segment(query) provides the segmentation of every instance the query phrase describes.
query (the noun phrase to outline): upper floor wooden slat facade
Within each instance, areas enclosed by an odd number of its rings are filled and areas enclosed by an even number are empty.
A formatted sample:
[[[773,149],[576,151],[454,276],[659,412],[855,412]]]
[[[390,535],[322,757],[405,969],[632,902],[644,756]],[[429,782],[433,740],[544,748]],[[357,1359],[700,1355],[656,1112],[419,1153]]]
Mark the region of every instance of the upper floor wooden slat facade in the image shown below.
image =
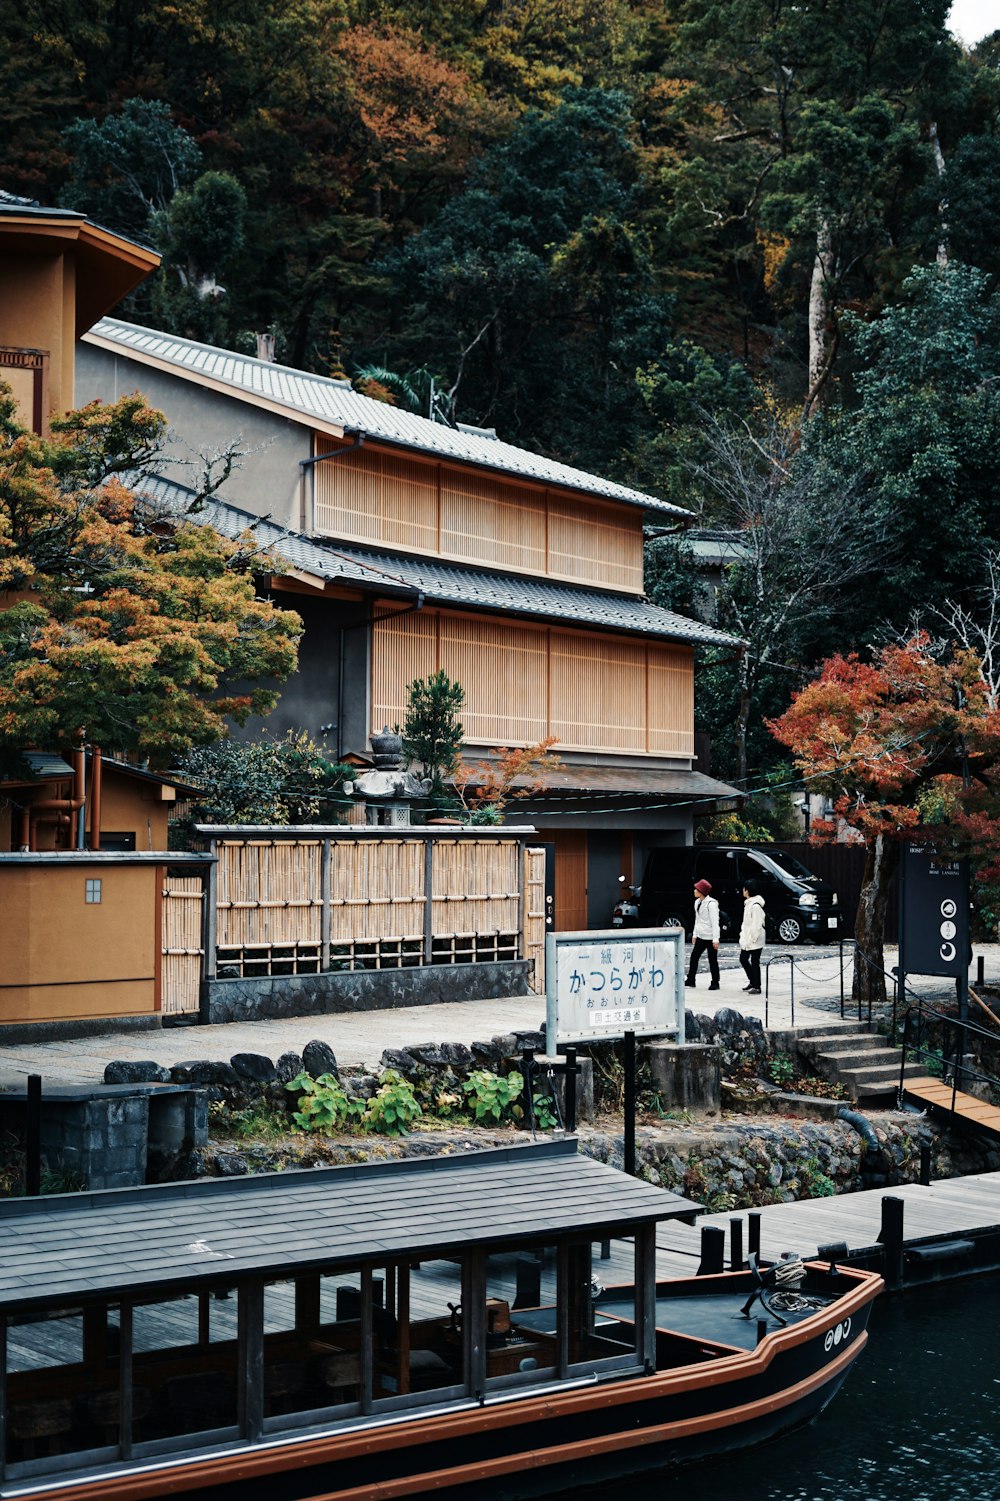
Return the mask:
[[[419,457],[397,456],[367,445],[313,468],[312,528],[316,535],[429,555],[458,562],[638,593],[643,589],[642,510],[565,493]],[[332,452],[338,446],[317,435],[316,453]]]
[[[391,601],[376,604],[372,656],[371,730],[404,722],[409,683],[441,669],[464,686],[465,696],[462,717],[466,741],[488,747],[528,745],[553,734],[563,750],[684,757],[693,756],[693,650],[689,647],[432,609],[400,614]]]

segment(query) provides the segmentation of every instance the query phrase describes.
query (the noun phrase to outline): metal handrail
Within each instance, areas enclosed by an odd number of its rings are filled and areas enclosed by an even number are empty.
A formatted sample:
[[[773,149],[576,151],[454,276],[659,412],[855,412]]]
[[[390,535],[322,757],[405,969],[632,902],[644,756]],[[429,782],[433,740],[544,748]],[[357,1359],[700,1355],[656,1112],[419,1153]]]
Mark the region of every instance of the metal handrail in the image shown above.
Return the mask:
[[[764,987],[765,1008],[764,1026],[766,1031],[769,1027],[769,998],[770,966],[774,963],[789,963],[790,971],[791,1027],[795,1026],[795,987],[794,983],[795,969],[795,955],[783,953],[767,957],[764,961],[763,966],[765,983]]]
[[[765,1028],[768,1024],[769,1008],[769,972],[771,964],[789,963],[790,969],[791,1026],[795,1026],[795,975],[796,965],[803,962],[798,954],[790,953],[781,953],[769,956],[763,962],[765,981],[764,991],[765,997]],[[852,938],[841,938],[838,942],[839,954],[840,1014],[843,1020],[845,1004],[844,969],[844,955],[843,951],[845,943],[856,947],[856,940]],[[871,1020],[871,1007],[869,1001],[869,1024]],[[859,1002],[859,1022],[861,1018],[861,1007]]]
[[[972,1034],[995,1044],[999,1041],[998,1034],[970,1021],[948,1015],[918,1000],[917,1004],[908,1008],[903,1019],[900,1078],[897,1100],[901,1103],[905,1088],[905,1071],[908,1053],[921,1059],[937,1059],[939,1055],[936,1050],[923,1046],[924,1019],[939,1021],[942,1027],[944,1045],[950,1028],[954,1039],[953,1054],[948,1058],[946,1046],[942,1046],[940,1057],[943,1081],[947,1083],[947,1070],[951,1072],[952,1095],[951,1110],[955,1112],[959,1082],[967,1076],[971,1080],[980,1080],[1000,1089],[1000,1078],[963,1061],[967,1050],[963,1044]],[[910,1032],[915,1022],[917,1036],[915,1043],[909,1040]]]

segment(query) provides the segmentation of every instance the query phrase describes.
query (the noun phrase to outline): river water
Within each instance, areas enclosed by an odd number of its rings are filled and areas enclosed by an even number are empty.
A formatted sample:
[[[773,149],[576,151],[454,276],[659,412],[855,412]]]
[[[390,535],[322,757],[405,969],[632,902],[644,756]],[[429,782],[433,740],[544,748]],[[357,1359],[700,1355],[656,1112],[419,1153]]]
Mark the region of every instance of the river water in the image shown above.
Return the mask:
[[[1000,1501],[1000,1277],[993,1276],[878,1300],[871,1319],[869,1346],[826,1412],[809,1427],[736,1458],[693,1466],[659,1482],[651,1476],[641,1488],[645,1497],[685,1496],[694,1501]],[[600,1501],[635,1501],[640,1488],[635,1484],[605,1490]]]

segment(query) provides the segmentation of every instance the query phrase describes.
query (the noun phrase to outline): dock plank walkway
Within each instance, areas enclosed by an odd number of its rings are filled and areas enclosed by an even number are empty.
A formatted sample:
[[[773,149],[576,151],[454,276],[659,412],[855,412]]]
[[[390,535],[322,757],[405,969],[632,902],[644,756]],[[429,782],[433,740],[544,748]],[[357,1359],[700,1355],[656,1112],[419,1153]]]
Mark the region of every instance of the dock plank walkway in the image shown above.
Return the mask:
[[[938,1078],[923,1076],[907,1079],[904,1084],[904,1091],[924,1104],[947,1112],[960,1122],[964,1120],[977,1128],[1000,1134],[1000,1109],[963,1091],[954,1091],[951,1085]]]
[[[760,1209],[761,1255],[767,1261],[776,1260],[784,1250],[792,1250],[807,1258],[815,1256],[819,1246],[844,1241],[851,1252],[865,1249],[877,1243],[882,1221],[882,1200],[890,1196],[904,1201],[905,1242],[966,1233],[1000,1225],[1000,1171],[935,1182],[927,1187],[915,1184],[769,1206]],[[657,1275],[662,1278],[691,1275],[697,1268],[701,1253],[701,1230],[705,1225],[729,1231],[733,1219],[742,1219],[744,1255],[748,1241],[748,1211],[702,1215],[694,1226],[667,1220],[657,1230]]]

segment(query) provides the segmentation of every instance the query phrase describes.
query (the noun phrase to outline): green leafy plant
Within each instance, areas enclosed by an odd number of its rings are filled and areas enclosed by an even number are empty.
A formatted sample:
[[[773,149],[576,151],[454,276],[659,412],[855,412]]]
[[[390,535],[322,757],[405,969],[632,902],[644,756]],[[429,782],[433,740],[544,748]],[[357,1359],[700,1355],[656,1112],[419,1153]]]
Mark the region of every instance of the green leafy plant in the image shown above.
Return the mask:
[[[799,1168],[798,1181],[804,1196],[811,1198],[835,1196],[836,1188],[833,1179],[823,1171],[818,1159],[814,1157],[806,1160]]]
[[[505,1113],[512,1110],[523,1089],[523,1076],[515,1069],[505,1076],[500,1076],[488,1070],[480,1069],[472,1072],[462,1086],[463,1090],[469,1097],[474,1119],[478,1121],[488,1119],[499,1121]]]
[[[298,1108],[292,1111],[292,1118],[299,1127],[306,1130],[329,1130],[355,1121],[366,1113],[363,1103],[350,1098],[334,1075],[326,1073],[314,1079],[307,1073],[303,1072],[284,1086],[287,1091],[299,1093]]]
[[[787,1088],[791,1083],[794,1077],[794,1066],[792,1058],[786,1054],[778,1053],[767,1063],[767,1071],[772,1081],[783,1088]]]
[[[558,1117],[553,1096],[547,1094],[533,1094],[532,1099],[534,1121],[537,1128],[543,1130],[554,1129],[558,1123]]]
[[[216,1124],[219,1135],[226,1135],[243,1140],[276,1140],[287,1133],[287,1117],[283,1111],[279,1113],[271,1104],[265,1101],[259,1101],[238,1109],[230,1110],[225,1107],[218,1111],[213,1111],[210,1105],[210,1115]]]
[[[388,1069],[381,1076],[379,1089],[368,1101],[364,1111],[364,1126],[386,1135],[407,1135],[410,1124],[422,1115],[422,1109],[416,1098],[412,1084],[396,1071]]]

